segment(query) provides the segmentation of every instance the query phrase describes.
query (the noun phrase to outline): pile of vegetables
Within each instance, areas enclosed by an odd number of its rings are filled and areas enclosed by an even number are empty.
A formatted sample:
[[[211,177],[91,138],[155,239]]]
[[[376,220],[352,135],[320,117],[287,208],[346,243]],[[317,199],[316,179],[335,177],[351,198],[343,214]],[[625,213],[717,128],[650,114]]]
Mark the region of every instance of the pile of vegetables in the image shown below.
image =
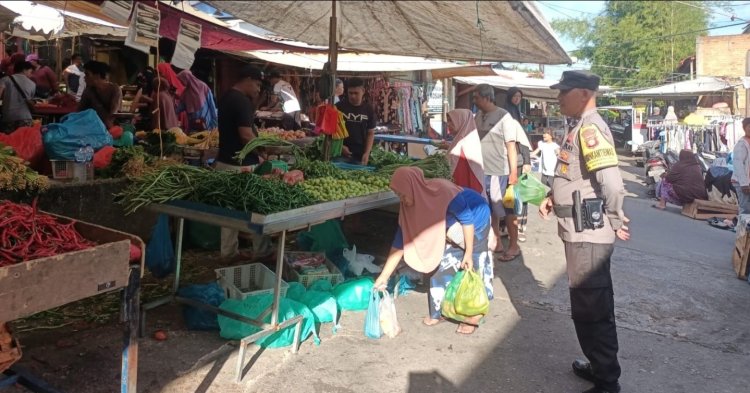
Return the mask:
[[[182,165],[176,165],[149,172],[139,178],[132,179],[132,183],[121,193],[117,195],[119,203],[124,204],[126,212],[131,213],[144,206],[154,203],[164,203],[176,200],[188,200],[242,211],[266,214],[312,205],[314,201],[300,186],[288,184],[278,179],[267,179],[251,173],[239,173],[228,171],[218,171]]]
[[[402,164],[392,164],[380,168],[375,172],[378,174],[390,177],[398,168],[406,166],[415,167],[422,169],[426,178],[436,178],[451,179],[452,175],[448,161],[444,154],[435,154],[417,161],[413,161],[406,165]]]
[[[64,224],[58,221],[55,217],[37,212],[36,200],[32,206],[5,201],[0,201],[0,263],[0,267],[7,266],[30,260],[58,255],[63,253],[81,250],[95,246],[96,244],[83,238],[74,228],[75,222]]]
[[[29,193],[44,191],[49,187],[49,179],[45,176],[39,174],[27,166],[24,160],[16,156],[12,148],[0,144],[0,190],[17,192],[21,191]]]
[[[314,200],[323,202],[341,200],[370,194],[388,190],[389,186],[389,179],[382,177],[370,176],[355,180],[343,179],[338,179],[331,177],[325,177],[307,180],[301,185]]]
[[[296,145],[290,142],[277,138],[279,137],[260,136],[255,138],[248,143],[239,151],[235,157],[238,163],[242,162],[248,154],[254,152],[257,154],[262,152],[265,150],[284,150],[285,153],[290,153],[296,157],[300,157],[303,151]]]
[[[288,131],[281,128],[275,127],[271,127],[269,128],[263,128],[258,131],[259,136],[274,137],[284,140],[294,140],[301,139],[306,137],[305,131]]]
[[[394,152],[386,151],[377,145],[372,147],[368,164],[369,166],[373,166],[378,169],[386,166],[398,164],[402,165],[406,165],[411,164],[413,160],[407,156],[402,155]]]

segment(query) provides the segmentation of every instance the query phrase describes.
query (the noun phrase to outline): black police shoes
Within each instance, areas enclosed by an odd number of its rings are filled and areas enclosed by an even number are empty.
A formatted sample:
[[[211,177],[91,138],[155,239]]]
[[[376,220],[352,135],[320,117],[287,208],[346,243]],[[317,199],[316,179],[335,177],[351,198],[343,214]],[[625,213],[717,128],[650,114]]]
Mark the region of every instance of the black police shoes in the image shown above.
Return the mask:
[[[577,359],[572,364],[572,368],[575,375],[579,377],[588,381],[596,383],[597,381],[593,374],[591,365],[588,361]]]

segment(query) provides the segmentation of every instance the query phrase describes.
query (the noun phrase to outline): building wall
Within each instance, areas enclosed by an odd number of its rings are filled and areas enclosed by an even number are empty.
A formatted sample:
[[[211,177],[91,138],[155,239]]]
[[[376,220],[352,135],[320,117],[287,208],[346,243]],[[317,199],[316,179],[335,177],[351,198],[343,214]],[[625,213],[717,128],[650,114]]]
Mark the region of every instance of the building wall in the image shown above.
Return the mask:
[[[698,76],[713,76],[740,77],[746,75],[746,64],[747,54],[750,49],[750,34],[742,34],[740,35],[716,36],[697,37],[696,42],[696,70]],[[734,114],[748,116],[748,108],[746,96],[748,92],[740,85],[737,90],[737,110]]]

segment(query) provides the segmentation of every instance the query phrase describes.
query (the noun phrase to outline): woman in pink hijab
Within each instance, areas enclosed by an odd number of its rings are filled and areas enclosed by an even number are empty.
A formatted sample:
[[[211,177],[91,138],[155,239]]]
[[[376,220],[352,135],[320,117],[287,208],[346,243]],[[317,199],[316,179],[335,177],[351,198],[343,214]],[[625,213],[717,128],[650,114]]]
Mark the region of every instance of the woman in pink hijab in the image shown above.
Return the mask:
[[[492,288],[493,266],[487,245],[490,226],[490,211],[487,202],[482,195],[471,189],[460,187],[444,179],[426,180],[421,169],[412,167],[404,167],[395,171],[389,187],[400,197],[399,225],[388,257],[382,272],[375,282],[375,288],[383,289],[402,258],[413,269],[431,275],[428,297],[429,315],[422,321],[425,325],[432,326],[442,321],[441,306],[445,290],[458,269],[474,268],[483,278],[489,299],[494,297]],[[466,317],[458,326],[457,333],[472,335],[483,316]]]
[[[473,113],[467,109],[455,109],[447,113],[447,123],[449,132],[454,136],[452,143],[448,147],[448,156],[454,183],[462,187],[473,189],[483,195],[485,195],[484,186],[484,169],[482,156],[481,141],[477,132]]]

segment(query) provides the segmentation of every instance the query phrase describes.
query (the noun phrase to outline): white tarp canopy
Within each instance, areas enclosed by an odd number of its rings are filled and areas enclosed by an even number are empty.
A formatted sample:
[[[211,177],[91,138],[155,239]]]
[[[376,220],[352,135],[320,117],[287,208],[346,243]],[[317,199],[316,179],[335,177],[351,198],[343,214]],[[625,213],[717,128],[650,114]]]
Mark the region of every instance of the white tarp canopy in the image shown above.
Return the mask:
[[[470,85],[488,84],[494,87],[507,90],[513,87],[517,87],[522,91],[525,98],[536,99],[548,101],[556,101],[559,90],[550,90],[550,86],[558,82],[558,80],[552,80],[533,78],[528,77],[526,73],[510,71],[500,71],[496,70],[497,76],[456,77],[453,79],[459,83]]]
[[[371,54],[338,53],[337,67],[338,71],[359,72],[394,72],[439,69],[463,67],[464,65],[436,60],[431,60],[417,57]],[[321,70],[328,58],[327,54],[294,53],[282,51],[248,51],[244,53],[256,58],[269,62],[307,69]]]
[[[568,64],[572,61],[560,44],[551,27],[532,3],[526,1],[337,1],[337,43],[343,50],[453,60],[475,60],[549,64]],[[329,42],[329,25],[332,1],[207,1],[210,5],[235,17],[289,39],[327,47]],[[478,18],[482,22],[478,28]]]
[[[673,98],[683,98],[695,97],[705,95],[722,95],[732,93],[738,84],[734,84],[722,78],[714,77],[700,77],[693,80],[684,81],[646,89],[626,92],[617,92],[614,96],[621,97],[638,97]]]
[[[0,28],[14,35],[37,41],[43,41],[51,39],[83,35],[123,37],[127,35],[127,28],[103,21],[67,11],[63,12],[47,6],[28,1],[0,1]]]

